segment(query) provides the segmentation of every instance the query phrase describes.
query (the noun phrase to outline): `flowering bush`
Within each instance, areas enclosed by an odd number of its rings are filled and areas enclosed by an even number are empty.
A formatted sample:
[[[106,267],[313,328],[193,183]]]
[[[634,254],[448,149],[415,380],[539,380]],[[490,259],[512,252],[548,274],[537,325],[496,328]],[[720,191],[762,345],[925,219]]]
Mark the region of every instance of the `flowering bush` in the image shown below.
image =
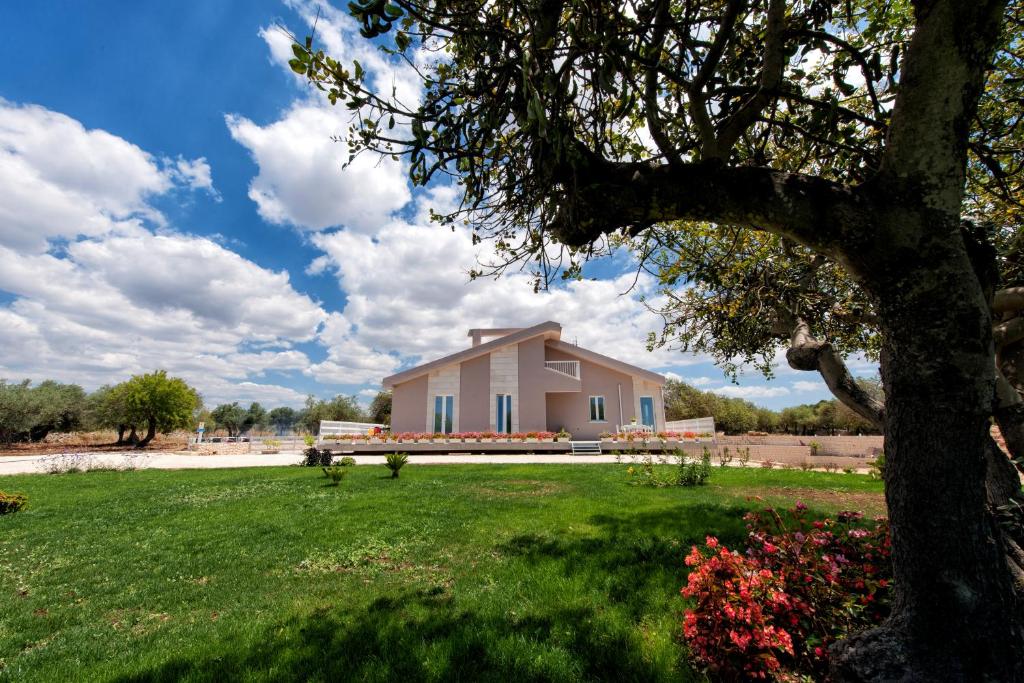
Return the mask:
[[[709,535],[703,549],[694,546],[685,561],[692,569],[682,593],[696,602],[685,614],[682,630],[695,659],[721,680],[764,679],[782,681],[800,680],[800,676],[823,677],[828,669],[827,651],[830,644],[854,631],[879,623],[889,614],[891,595],[890,541],[887,521],[881,518],[864,526],[861,513],[840,512],[837,519],[809,520],[804,504],[799,503],[784,517],[772,509],[748,515],[748,546],[745,554],[731,551]]]

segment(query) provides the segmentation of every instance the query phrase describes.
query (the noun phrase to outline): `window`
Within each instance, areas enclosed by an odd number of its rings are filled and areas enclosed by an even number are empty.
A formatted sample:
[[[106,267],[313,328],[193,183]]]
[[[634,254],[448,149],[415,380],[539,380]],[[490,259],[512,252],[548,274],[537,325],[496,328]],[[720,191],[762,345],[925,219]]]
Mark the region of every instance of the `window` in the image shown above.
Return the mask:
[[[511,395],[507,394],[496,394],[495,432],[508,434],[512,433],[512,412]]]
[[[436,395],[434,403],[433,426],[433,432],[449,434],[453,432],[454,397],[451,395]]]
[[[605,400],[604,396],[590,396],[590,421],[595,422],[603,422],[606,420],[605,415]]]
[[[654,405],[653,397],[649,396],[641,396],[640,401],[641,423],[646,426],[650,427],[654,430],[655,426]]]

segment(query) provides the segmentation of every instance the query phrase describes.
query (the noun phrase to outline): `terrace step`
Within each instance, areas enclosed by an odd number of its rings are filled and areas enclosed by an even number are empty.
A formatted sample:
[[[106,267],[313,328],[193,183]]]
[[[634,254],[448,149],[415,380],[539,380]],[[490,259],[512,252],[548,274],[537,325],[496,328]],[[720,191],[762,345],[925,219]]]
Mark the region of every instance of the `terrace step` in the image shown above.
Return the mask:
[[[600,441],[570,441],[572,455],[601,455],[602,453]]]

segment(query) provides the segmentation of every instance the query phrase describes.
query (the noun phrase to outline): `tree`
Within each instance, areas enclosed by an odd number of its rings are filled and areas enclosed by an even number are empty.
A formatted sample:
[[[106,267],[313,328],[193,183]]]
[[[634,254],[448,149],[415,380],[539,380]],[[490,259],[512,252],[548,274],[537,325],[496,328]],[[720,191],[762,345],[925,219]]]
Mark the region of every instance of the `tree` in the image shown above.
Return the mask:
[[[301,424],[309,434],[318,434],[320,422],[324,420],[335,421],[365,421],[366,417],[358,403],[356,397],[339,395],[328,401],[318,400],[312,395],[307,398],[304,411],[301,417]]]
[[[885,625],[836,645],[832,673],[845,680],[987,678],[1000,681],[1024,679],[1024,612],[1016,589],[1014,524],[1000,526],[989,507],[1020,491],[1015,471],[995,455],[987,424],[995,416],[1011,444],[1024,417],[1019,392],[1003,391],[998,402],[995,343],[1004,346],[1007,336],[993,335],[993,293],[998,262],[983,231],[964,221],[966,181],[981,177],[983,209],[1017,186],[1021,165],[1016,162],[1019,117],[998,112],[1021,79],[1003,77],[1020,69],[1020,4],[1003,0],[919,0],[915,3],[833,2],[638,0],[627,6],[558,0],[435,3],[374,0],[350,6],[366,37],[416,64],[426,86],[419,106],[407,107],[356,63],[349,67],[312,48],[312,38],[296,47],[292,67],[355,112],[349,142],[353,149],[408,156],[412,181],[423,185],[445,172],[458,177],[464,202],[441,222],[467,219],[476,239],[494,238],[498,269],[533,258],[539,278],[580,275],[580,261],[615,239],[643,239],[668,224],[681,236],[708,224],[745,236],[769,233],[775,255],[797,245],[810,275],[833,263],[869,302],[885,390],[884,406],[861,393],[829,337],[816,336],[800,310],[789,320],[791,366],[820,372],[835,395],[885,431],[886,493],[892,529],[897,601]],[[833,321],[856,336],[858,311],[852,307]],[[800,291],[802,287],[765,281],[759,290]],[[414,50],[438,51],[440,58],[412,60]],[[759,291],[748,281],[739,291]]]
[[[249,416],[248,412],[236,402],[229,404],[222,404],[217,406],[211,413],[211,418],[215,421],[217,428],[227,429],[229,437],[239,436],[246,424],[246,421]]]
[[[253,402],[246,412],[246,416],[243,422],[241,431],[244,433],[254,430],[258,431],[263,429],[267,423],[267,411],[257,402]]]
[[[142,449],[150,443],[158,431],[165,433],[182,428],[191,428],[196,413],[201,407],[202,403],[197,392],[181,379],[167,376],[166,371],[159,370],[152,373],[133,376],[123,384],[125,406],[131,424],[145,425],[147,429],[146,435],[138,442],[137,447]]]
[[[290,430],[297,421],[298,415],[295,409],[288,407],[278,407],[271,410],[268,417],[269,422],[275,429],[279,436]]]
[[[0,439],[7,443],[18,441],[40,442],[52,431],[70,431],[76,429],[81,422],[86,407],[86,394],[79,385],[63,384],[47,379],[33,388],[28,380],[18,384],[8,384],[0,379]]]
[[[125,382],[114,386],[106,385],[101,387],[89,395],[87,399],[85,422],[92,429],[114,429],[117,433],[117,440],[115,445],[123,445],[127,442],[133,444],[137,443],[136,431],[138,427],[132,421],[126,400]],[[132,436],[126,439],[125,434],[130,428]]]
[[[392,393],[389,391],[379,391],[374,398],[371,403],[368,410],[368,417],[371,422],[379,424],[390,425],[391,421],[392,399]]]

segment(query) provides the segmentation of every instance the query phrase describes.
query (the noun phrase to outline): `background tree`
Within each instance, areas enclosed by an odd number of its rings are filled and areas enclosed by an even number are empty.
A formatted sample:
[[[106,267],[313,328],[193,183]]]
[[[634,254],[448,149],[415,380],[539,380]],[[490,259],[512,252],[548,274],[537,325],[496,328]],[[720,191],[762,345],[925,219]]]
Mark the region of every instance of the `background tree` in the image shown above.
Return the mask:
[[[235,437],[241,433],[248,417],[248,412],[236,402],[228,404],[220,404],[211,411],[211,417],[215,421],[217,428],[222,428],[228,431],[228,437]]]
[[[114,429],[117,433],[117,440],[115,445],[133,444],[137,443],[136,433],[138,427],[132,420],[126,399],[125,383],[112,386],[106,384],[87,396],[85,422],[89,429]],[[126,434],[130,429],[131,436],[126,438]]]
[[[306,431],[311,434],[319,434],[319,423],[324,420],[335,421],[350,421],[361,422],[365,421],[366,417],[355,396],[347,396],[339,395],[329,400],[318,400],[312,395],[307,398],[304,411],[301,416],[301,424]]]
[[[8,384],[0,379],[0,439],[7,443],[15,441],[41,442],[51,431],[73,431],[79,427],[86,408],[86,394],[80,386],[71,384],[62,384],[52,380],[45,380],[33,388],[28,380],[18,384]]]
[[[257,402],[252,402],[249,407],[242,425],[242,433],[246,433],[252,431],[260,431],[264,429],[268,422],[267,411]]]
[[[372,401],[368,409],[368,417],[369,421],[379,424],[390,425],[391,421],[392,399],[392,392],[388,391],[379,391]]]
[[[292,428],[296,422],[298,417],[297,411],[290,407],[281,406],[273,409],[269,412],[268,419],[269,423],[274,427],[278,435],[282,435]]]
[[[441,222],[466,218],[477,239],[494,238],[498,271],[511,262],[535,259],[539,279],[580,274],[581,260],[604,249],[610,238],[648,238],[660,226],[675,224],[675,234],[687,235],[709,224],[756,243],[767,232],[773,255],[800,248],[783,272],[813,279],[826,268],[843,268],[830,285],[870,304],[875,339],[858,325],[856,307],[813,320],[777,292],[807,292],[800,280],[758,283],[733,274],[737,288],[781,298],[777,326],[790,330],[790,365],[819,372],[835,395],[886,432],[886,497],[892,526],[897,601],[885,625],[835,646],[832,666],[837,679],[1024,679],[1024,612],[1013,580],[1024,576],[1012,524],[998,525],[993,508],[1010,510],[1020,482],[1005,458],[998,458],[986,427],[995,416],[1011,445],[1024,410],[1018,391],[997,392],[996,362],[992,310],[998,260],[984,232],[964,223],[967,178],[985,177],[988,203],[1001,200],[1019,167],[1015,124],[997,110],[1010,102],[1005,81],[1020,65],[1020,6],[1003,0],[920,0],[916,3],[650,0],[620,4],[556,0],[428,3],[398,0],[350,5],[366,36],[416,65],[424,81],[423,99],[414,108],[396,100],[395,88],[378,90],[361,65],[346,66],[306,45],[296,45],[292,67],[354,111],[351,148],[407,156],[413,182],[426,184],[439,174],[457,175],[464,202]],[[878,349],[885,392],[884,407],[861,391],[841,360],[857,337]],[[743,354],[759,330],[742,330],[738,306],[723,317],[721,343]],[[815,324],[846,331],[825,338]],[[704,272],[713,273],[714,252],[708,253]],[[437,51],[433,60],[412,50]]]
[[[147,430],[145,436],[138,442],[137,447],[142,448],[150,443],[158,431],[165,433],[178,429],[191,429],[196,413],[201,407],[202,403],[197,392],[181,379],[167,376],[166,371],[159,370],[152,373],[134,376],[124,383],[125,402],[133,424],[144,425]]]

